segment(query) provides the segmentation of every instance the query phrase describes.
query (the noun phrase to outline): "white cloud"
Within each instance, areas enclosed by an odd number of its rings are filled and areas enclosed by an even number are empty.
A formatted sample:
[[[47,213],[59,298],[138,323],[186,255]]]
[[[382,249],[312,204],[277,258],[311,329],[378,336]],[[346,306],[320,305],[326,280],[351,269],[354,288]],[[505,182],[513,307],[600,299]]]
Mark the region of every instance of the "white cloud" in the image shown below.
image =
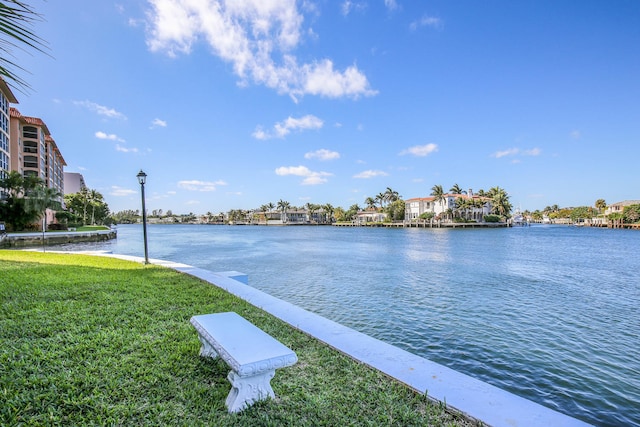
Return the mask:
[[[390,10],[394,10],[397,9],[398,6],[396,0],[384,0],[384,3],[386,7]]]
[[[495,152],[490,156],[497,158],[507,157],[520,156],[537,156],[541,154],[541,149],[536,147],[531,149],[522,150],[518,148],[512,148],[500,151]]]
[[[74,101],[74,104],[85,108],[100,115],[110,118],[122,119],[126,120],[126,116],[124,114],[117,111],[115,109],[100,105],[96,103],[88,101]]]
[[[139,150],[136,148],[129,148],[119,145],[121,144],[116,144],[116,151],[120,152],[129,153],[137,153]]]
[[[531,148],[533,149],[524,150],[522,153],[522,155],[527,156],[537,156],[541,154],[541,149],[537,148]]]
[[[577,140],[581,138],[581,132],[578,130],[574,130],[570,132],[570,135],[571,139]]]
[[[99,139],[115,141],[124,142],[126,141],[114,134],[105,134],[107,133],[101,131],[97,131],[96,133],[95,131],[95,137]]]
[[[220,180],[215,182],[202,181],[196,180],[183,180],[178,182],[178,187],[190,191],[196,191],[205,192],[216,191],[217,187],[220,186],[227,185],[226,182]]]
[[[268,1],[241,1],[149,0],[151,7],[147,14],[147,45],[152,52],[163,52],[172,57],[182,54],[189,54],[197,41],[202,40],[207,42],[216,56],[233,65],[234,73],[240,78],[239,85],[245,85],[250,82],[263,85],[289,95],[295,100],[307,94],[329,97],[345,97],[374,96],[377,92],[371,89],[366,77],[354,64],[343,71],[334,70],[331,60],[299,64],[293,52],[301,43],[304,19],[296,0]]]
[[[121,197],[130,196],[138,193],[136,192],[138,191],[123,188],[118,186],[112,186],[110,192],[109,190],[109,195],[117,197]]]
[[[428,27],[440,30],[444,25],[443,21],[439,18],[431,16],[425,15],[419,19],[419,20],[415,21],[410,24],[410,30],[414,31],[422,27]]]
[[[339,159],[341,155],[337,152],[324,149],[320,149],[313,152],[308,152],[303,156],[307,159],[311,159],[316,158],[322,161]]]
[[[304,177],[304,180],[302,181],[302,185],[315,185],[322,184],[327,182],[327,177],[333,174],[326,172],[317,172],[309,170],[306,166],[291,166],[289,167],[280,167],[275,170],[275,173],[280,176],[286,176],[291,175]]]
[[[149,128],[153,129],[159,127],[167,127],[167,122],[158,118],[155,118],[152,122],[151,127]]]
[[[419,157],[424,157],[439,150],[437,144],[429,143],[429,144],[411,147],[401,151],[398,155],[403,155],[410,154]]]
[[[378,93],[370,89],[367,78],[358,70],[356,66],[350,66],[342,73],[333,69],[333,62],[329,60],[324,61],[310,65],[306,64],[300,69],[303,76],[304,84],[302,88],[290,90],[290,94],[295,98],[307,94],[317,95],[332,98],[338,98],[344,96],[350,96],[357,99],[360,95],[372,96]]]
[[[352,177],[362,179],[368,179],[373,178],[379,176],[388,176],[388,173],[384,172],[385,171],[373,170],[368,170],[357,174]]]
[[[367,8],[367,4],[363,2],[354,2],[350,0],[344,0],[341,6],[341,11],[344,16],[345,16],[349,15],[352,10],[358,11],[362,11],[366,9]],[[390,0],[385,0],[385,4],[386,2]]]
[[[260,127],[257,128],[252,135],[257,139],[264,140],[275,138],[283,138],[293,131],[297,131],[313,129],[319,129],[323,127],[324,122],[316,116],[311,115],[307,115],[299,118],[295,118],[289,117],[283,121],[275,124],[272,132],[265,131]]]
[[[499,158],[507,156],[511,156],[516,155],[519,153],[519,149],[515,148],[511,148],[509,149],[495,152],[492,156],[492,157]]]

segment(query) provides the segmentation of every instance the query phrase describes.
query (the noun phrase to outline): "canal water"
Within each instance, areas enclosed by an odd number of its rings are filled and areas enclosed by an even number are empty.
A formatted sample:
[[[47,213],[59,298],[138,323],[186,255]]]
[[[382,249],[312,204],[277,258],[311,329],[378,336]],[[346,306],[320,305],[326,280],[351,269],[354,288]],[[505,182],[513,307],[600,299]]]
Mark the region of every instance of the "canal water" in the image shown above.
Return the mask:
[[[640,425],[640,235],[639,231],[539,225],[528,227],[489,229],[403,229],[294,226],[149,225],[148,230],[149,257],[180,262],[216,272],[233,270],[248,274],[249,285],[362,332],[556,410],[596,425]],[[117,240],[98,244],[81,244],[64,247],[70,250],[106,250],[120,254],[144,256],[141,225],[119,225]]]

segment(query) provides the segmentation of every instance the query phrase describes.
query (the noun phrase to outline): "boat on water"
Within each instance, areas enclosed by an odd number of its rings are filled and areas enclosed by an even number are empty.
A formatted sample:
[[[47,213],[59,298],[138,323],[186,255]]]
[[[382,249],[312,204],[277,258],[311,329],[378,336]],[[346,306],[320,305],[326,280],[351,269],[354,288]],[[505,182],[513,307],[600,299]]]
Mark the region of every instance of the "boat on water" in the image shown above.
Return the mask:
[[[523,215],[522,214],[518,208],[511,217],[511,221],[512,225],[516,225],[523,226],[529,225],[529,222],[527,218]]]

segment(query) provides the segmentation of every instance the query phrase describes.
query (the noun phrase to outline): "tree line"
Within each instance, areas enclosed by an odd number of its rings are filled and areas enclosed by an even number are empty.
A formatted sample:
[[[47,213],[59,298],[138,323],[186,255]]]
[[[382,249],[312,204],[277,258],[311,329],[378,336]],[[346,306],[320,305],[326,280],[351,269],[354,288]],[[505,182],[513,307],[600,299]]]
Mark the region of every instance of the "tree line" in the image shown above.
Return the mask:
[[[573,222],[578,222],[582,220],[595,218],[604,216],[607,206],[605,199],[597,199],[593,206],[564,207],[560,207],[556,204],[547,206],[542,210],[529,211],[525,210],[522,214],[530,217],[535,221],[540,221],[546,217],[552,220],[556,220],[567,219]],[[619,223],[633,224],[640,220],[640,204],[631,204],[623,208],[622,212],[614,212],[607,215],[606,218],[611,221]]]
[[[24,176],[16,171],[11,171],[0,179],[0,220],[5,222],[7,231],[34,231],[40,229],[58,230],[87,225],[109,225],[113,223],[108,206],[103,197],[98,191],[84,188],[78,193],[63,195],[55,189],[48,187],[42,179],[32,176]],[[53,210],[57,223],[47,225],[45,221],[47,209]]]

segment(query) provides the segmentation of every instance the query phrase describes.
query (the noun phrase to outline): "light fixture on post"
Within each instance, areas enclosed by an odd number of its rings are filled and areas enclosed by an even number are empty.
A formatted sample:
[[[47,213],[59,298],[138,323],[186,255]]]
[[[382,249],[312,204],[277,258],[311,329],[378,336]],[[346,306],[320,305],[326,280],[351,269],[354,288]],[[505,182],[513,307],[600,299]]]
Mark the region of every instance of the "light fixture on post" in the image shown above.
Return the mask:
[[[138,181],[141,186],[142,210],[143,226],[144,246],[145,264],[149,264],[148,257],[147,234],[147,225],[145,201],[145,190],[144,185],[145,187],[146,179],[147,175],[141,169],[137,176]]]

